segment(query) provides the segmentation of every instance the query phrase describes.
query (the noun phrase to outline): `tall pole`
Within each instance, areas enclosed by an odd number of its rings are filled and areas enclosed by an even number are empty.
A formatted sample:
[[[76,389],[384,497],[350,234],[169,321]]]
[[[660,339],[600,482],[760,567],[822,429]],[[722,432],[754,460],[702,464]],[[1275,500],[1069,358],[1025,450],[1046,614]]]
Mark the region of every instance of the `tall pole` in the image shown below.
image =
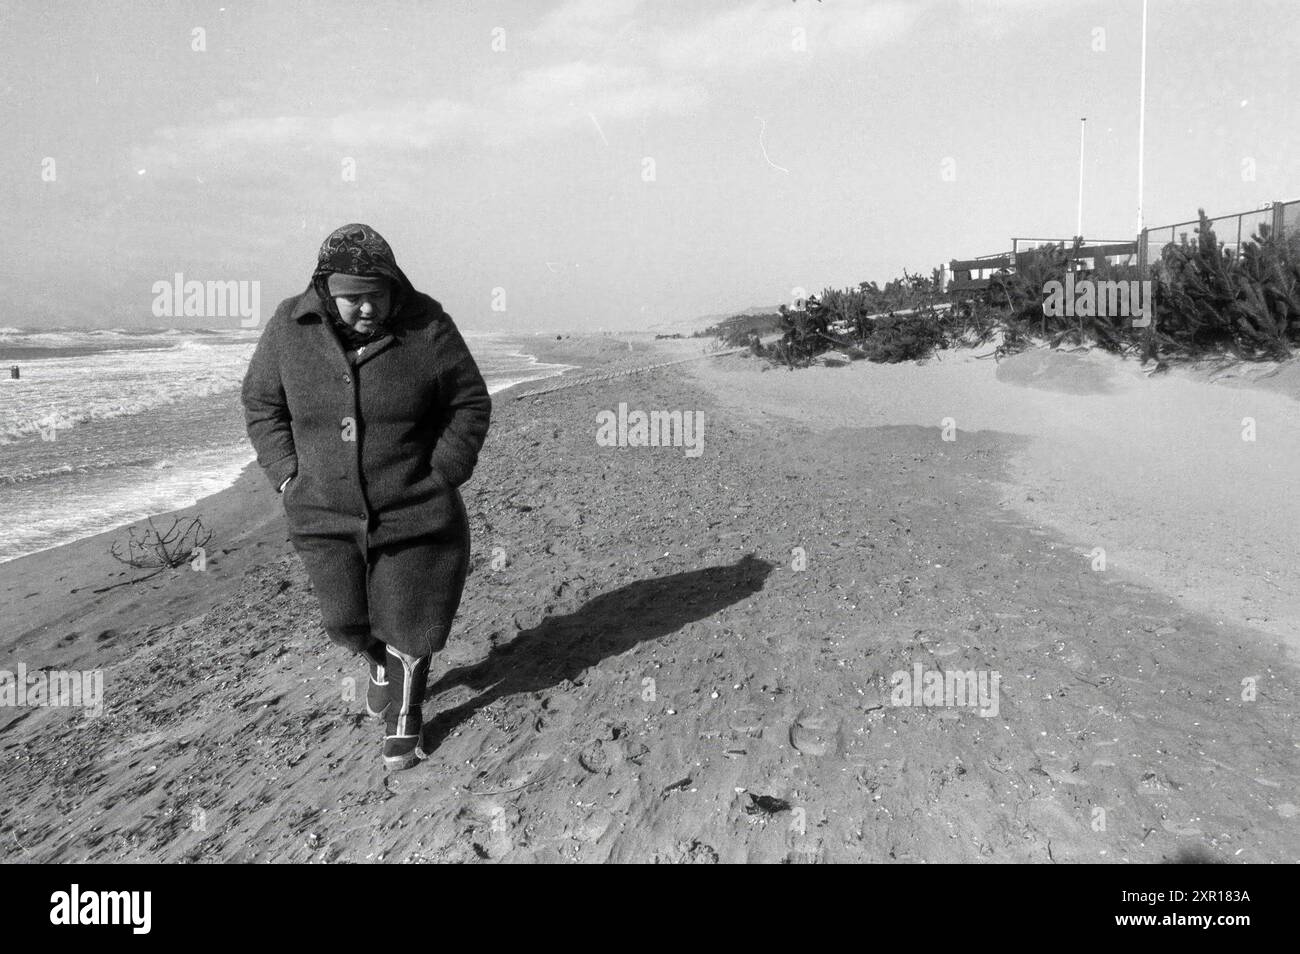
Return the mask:
[[[1080,121],[1080,145],[1079,168],[1078,207],[1076,237],[1083,237],[1082,222],[1084,187],[1084,147],[1086,123],[1086,117],[1082,117]]]
[[[1143,0],[1141,66],[1139,117],[1138,170],[1138,193],[1137,232],[1139,236],[1144,227],[1143,200],[1144,142],[1145,118],[1146,64],[1147,44],[1147,0]]]

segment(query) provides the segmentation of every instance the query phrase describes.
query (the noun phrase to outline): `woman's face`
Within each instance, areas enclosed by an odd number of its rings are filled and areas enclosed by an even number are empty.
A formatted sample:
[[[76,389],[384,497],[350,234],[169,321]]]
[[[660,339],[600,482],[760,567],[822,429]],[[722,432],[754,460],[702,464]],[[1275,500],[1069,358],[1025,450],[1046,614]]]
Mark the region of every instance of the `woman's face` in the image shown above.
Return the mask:
[[[346,324],[363,334],[372,334],[388,316],[391,305],[391,290],[387,288],[381,291],[361,293],[347,296],[334,296],[334,301],[340,317]]]

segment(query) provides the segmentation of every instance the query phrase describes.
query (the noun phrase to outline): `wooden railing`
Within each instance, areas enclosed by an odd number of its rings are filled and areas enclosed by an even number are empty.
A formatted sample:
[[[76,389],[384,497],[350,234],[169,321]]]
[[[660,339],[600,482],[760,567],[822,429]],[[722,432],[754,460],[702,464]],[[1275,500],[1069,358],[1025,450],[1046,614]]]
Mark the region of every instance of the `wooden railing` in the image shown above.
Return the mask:
[[[1114,242],[1080,246],[1076,249],[1071,241],[1061,240],[1013,238],[1013,250],[1010,254],[1002,253],[969,260],[952,260],[949,265],[950,278],[945,290],[954,295],[971,295],[984,289],[989,285],[991,274],[1002,270],[1014,271],[1020,243],[1035,242],[1035,247],[1046,244],[1057,244],[1062,247],[1069,261],[1091,260],[1095,263],[1098,259],[1132,255],[1136,261],[1138,242]]]

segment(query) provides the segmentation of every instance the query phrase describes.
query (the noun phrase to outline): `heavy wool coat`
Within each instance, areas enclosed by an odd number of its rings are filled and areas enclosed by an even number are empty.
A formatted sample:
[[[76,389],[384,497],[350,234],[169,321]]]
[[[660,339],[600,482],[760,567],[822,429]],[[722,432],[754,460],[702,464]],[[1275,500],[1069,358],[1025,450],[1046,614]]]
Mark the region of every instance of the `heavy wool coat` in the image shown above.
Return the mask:
[[[456,533],[465,516],[457,488],[471,476],[489,427],[491,402],[484,380],[458,329],[436,300],[414,290],[381,240],[377,269],[395,283],[392,310],[383,335],[352,360],[330,323],[334,312],[324,283],[331,271],[325,248],[309,289],[281,303],[265,328],[244,379],[242,393],[248,433],[267,478],[277,489],[290,476],[284,502],[289,529],[295,537],[345,537],[371,547]]]

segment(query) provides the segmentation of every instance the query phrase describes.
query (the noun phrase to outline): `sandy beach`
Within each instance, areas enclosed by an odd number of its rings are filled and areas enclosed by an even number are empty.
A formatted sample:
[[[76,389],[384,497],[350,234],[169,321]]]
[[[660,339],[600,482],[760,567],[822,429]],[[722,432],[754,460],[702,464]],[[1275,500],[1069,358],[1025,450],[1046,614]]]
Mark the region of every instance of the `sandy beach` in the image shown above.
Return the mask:
[[[179,570],[133,586],[105,553],[122,529],[0,565],[4,659],[33,668],[105,670],[105,712],[98,717],[58,708],[0,709],[0,861],[701,862],[1294,862],[1300,859],[1300,748],[1296,711],[1298,503],[1284,483],[1300,463],[1293,421],[1299,389],[1291,367],[1179,369],[1153,377],[1112,356],[1034,350],[998,363],[959,349],[918,364],[771,369],[737,354],[515,398],[559,381],[533,382],[496,395],[491,434],[465,494],[475,551],[460,617],[429,681],[430,758],[409,772],[385,775],[378,757],[379,728],[361,714],[364,666],[326,640],[304,571],[288,544],[279,500],[258,471],[187,510],[215,530],[205,571]],[[577,365],[568,381],[698,354],[705,341],[596,336],[537,342],[539,360]],[[675,447],[601,446],[596,415],[620,406],[703,414],[702,454]],[[996,712],[965,706],[896,705],[891,676],[917,668],[998,673]]]

